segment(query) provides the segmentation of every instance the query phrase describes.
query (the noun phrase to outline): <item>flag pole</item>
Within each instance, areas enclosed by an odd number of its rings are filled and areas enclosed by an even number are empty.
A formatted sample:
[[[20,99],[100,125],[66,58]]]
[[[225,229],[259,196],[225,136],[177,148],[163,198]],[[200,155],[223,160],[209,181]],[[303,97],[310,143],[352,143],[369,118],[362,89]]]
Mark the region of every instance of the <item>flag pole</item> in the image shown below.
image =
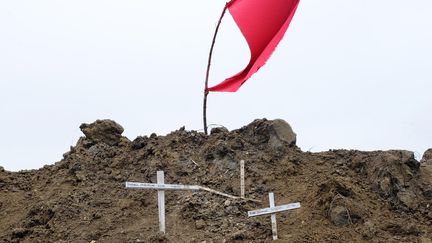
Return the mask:
[[[226,11],[228,4],[229,3],[227,3],[224,8],[217,24],[214,34],[209,54],[207,68],[205,82],[204,96],[203,107],[203,117],[204,131],[206,135],[208,134],[207,125],[207,97],[209,93],[208,86],[209,75],[213,50],[215,43],[217,34],[222,20]]]

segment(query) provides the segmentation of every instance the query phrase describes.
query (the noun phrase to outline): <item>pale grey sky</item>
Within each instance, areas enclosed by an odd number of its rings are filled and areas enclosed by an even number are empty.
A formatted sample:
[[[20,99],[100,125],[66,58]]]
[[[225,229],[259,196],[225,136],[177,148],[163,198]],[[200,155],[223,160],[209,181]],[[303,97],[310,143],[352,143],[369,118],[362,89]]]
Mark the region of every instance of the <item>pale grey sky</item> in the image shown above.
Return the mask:
[[[165,134],[185,125],[188,130],[202,130],[202,94],[207,56],[214,28],[225,2],[220,0],[148,1],[78,0],[72,1],[38,0],[0,1],[0,4],[0,165],[9,170],[30,169],[57,162],[82,134],[78,128],[81,123],[106,118],[115,120],[125,128],[125,135],[131,139],[152,133]],[[421,154],[432,145],[432,44],[432,2],[427,0],[404,1],[400,0],[302,0],[288,32],[267,64],[236,93],[210,93],[209,99],[208,123],[224,125],[230,129],[239,128],[257,118],[282,118],[290,123],[298,136],[298,145],[304,150],[318,151],[339,148],[369,150],[388,149],[406,149]],[[225,18],[217,41],[211,74],[211,85],[241,70],[248,61],[248,48],[228,13]]]

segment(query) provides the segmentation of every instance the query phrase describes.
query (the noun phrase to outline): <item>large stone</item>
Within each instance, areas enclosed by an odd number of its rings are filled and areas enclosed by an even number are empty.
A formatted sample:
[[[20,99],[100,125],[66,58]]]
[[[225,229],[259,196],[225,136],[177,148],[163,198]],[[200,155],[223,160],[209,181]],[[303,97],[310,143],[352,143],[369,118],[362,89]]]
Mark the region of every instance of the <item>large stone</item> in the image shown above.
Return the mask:
[[[120,141],[122,136],[121,135],[124,131],[123,127],[112,120],[104,119],[106,120],[97,120],[90,124],[85,124],[85,123],[80,126],[81,131],[85,134],[86,138],[96,143],[102,142],[111,145],[117,145]]]
[[[422,158],[420,162],[423,163],[425,163],[432,164],[432,148],[429,149],[424,152],[424,153]]]
[[[420,177],[419,177],[422,182],[423,186],[423,194],[427,199],[432,200],[432,149],[428,149],[424,154],[420,164],[421,164],[420,171]]]
[[[342,226],[347,225],[350,223],[350,219],[348,211],[346,207],[342,206],[336,206],[332,208],[331,208],[329,216],[330,216],[330,220],[332,221],[334,225],[338,226]]]
[[[242,139],[256,145],[261,145],[266,144],[273,148],[290,147],[294,147],[296,143],[296,135],[293,131],[290,125],[285,121],[281,119],[269,120],[265,119],[256,119],[251,123],[237,131],[240,132]]]
[[[296,144],[296,135],[289,124],[285,121],[281,119],[277,119],[269,121],[270,125],[270,129],[269,131],[270,135],[269,144],[274,147],[278,147],[283,145],[283,143],[287,143],[288,145],[293,146]]]

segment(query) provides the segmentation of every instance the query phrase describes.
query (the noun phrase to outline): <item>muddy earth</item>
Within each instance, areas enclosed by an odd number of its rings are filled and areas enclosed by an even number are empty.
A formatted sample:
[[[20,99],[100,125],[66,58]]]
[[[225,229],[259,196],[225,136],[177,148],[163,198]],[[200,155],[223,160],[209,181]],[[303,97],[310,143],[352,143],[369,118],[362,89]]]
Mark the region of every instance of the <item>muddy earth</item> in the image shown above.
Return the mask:
[[[151,135],[137,137],[133,142],[122,136],[123,128],[112,120],[101,120],[80,126],[84,136],[66,153],[61,161],[37,170],[14,172],[6,171],[0,167],[0,242],[224,242],[272,242],[270,215],[248,218],[247,211],[268,207],[268,192],[274,192],[276,205],[299,202],[303,207],[277,214],[277,224],[280,242],[432,242],[432,149],[426,151],[420,162],[416,160],[412,152],[399,150],[365,152],[353,150],[333,150],[315,153],[301,151],[296,145],[296,135],[286,121],[259,119],[237,130],[229,131],[223,128],[214,128],[208,136],[196,131],[188,131],[182,128],[165,136]],[[203,186],[234,196],[240,196],[239,160],[245,160],[245,185],[246,197],[253,200],[230,198],[205,191],[166,191],[166,235],[159,234],[157,192],[153,190],[125,189],[125,181],[131,181],[155,183],[157,170],[165,171],[165,183]]]

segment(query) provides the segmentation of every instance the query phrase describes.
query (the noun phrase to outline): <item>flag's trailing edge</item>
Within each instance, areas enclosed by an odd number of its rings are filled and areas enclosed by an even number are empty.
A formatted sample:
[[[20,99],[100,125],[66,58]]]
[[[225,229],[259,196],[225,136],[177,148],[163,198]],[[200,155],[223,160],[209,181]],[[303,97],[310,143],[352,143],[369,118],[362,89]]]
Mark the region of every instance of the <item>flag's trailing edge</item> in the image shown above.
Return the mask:
[[[267,61],[278,44],[284,35],[293,17],[300,0],[232,0],[227,3],[227,7],[233,18],[246,40],[248,44],[251,54],[250,62],[244,70],[235,75],[212,87],[208,88],[208,91],[219,92],[236,92],[244,82],[252,76]]]

